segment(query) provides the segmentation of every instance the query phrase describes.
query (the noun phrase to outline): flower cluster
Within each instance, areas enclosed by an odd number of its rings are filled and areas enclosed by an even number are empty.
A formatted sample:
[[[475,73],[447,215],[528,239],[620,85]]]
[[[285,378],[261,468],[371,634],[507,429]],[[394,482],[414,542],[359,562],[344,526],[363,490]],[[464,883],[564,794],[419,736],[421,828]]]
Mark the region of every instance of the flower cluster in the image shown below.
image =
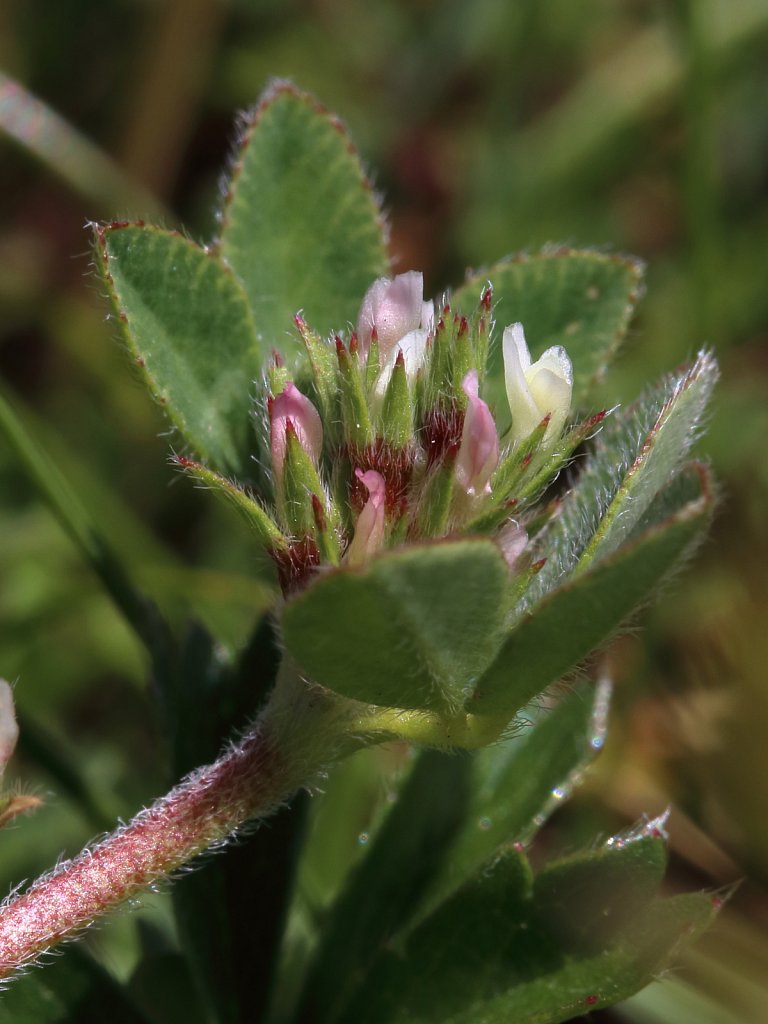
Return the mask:
[[[496,531],[551,479],[580,438],[579,430],[562,437],[571,406],[572,366],[563,347],[552,347],[533,363],[520,323],[506,328],[503,338],[504,371],[511,423],[501,439],[492,412],[481,396],[491,328],[492,292],[487,287],[471,317],[455,313],[447,302],[436,312],[432,302],[424,302],[422,274],[413,272],[374,281],[363,299],[356,328],[347,339],[337,335],[331,344],[315,334],[299,314],[295,321],[309,357],[312,377],[298,386],[277,356],[269,372],[269,433],[277,518],[284,543],[271,546],[285,592],[299,588],[318,564],[360,566],[384,547],[412,539],[444,536],[461,530]],[[511,548],[517,558],[524,532],[517,526]]]
[[[249,519],[275,562],[284,594],[298,590],[320,565],[359,567],[384,548],[410,541],[468,532],[496,535],[511,564],[525,543],[524,514],[595,423],[595,417],[566,431],[572,396],[572,364],[563,347],[551,347],[533,362],[520,323],[504,329],[502,347],[509,418],[500,436],[493,413],[482,396],[492,325],[492,291],[487,286],[470,315],[424,301],[422,274],[411,272],[374,281],[364,297],[355,331],[329,340],[319,337],[299,313],[294,319],[308,358],[292,375],[278,353],[267,371],[268,430],[274,501],[269,509],[242,490],[188,459],[178,459],[185,469],[224,492]]]

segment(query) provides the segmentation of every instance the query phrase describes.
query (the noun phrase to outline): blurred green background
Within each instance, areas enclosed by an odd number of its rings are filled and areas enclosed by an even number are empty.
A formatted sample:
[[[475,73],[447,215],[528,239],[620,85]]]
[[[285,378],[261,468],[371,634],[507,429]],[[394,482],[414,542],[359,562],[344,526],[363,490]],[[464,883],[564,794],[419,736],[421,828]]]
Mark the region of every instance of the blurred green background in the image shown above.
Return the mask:
[[[643,632],[623,638],[610,653],[618,692],[610,744],[591,780],[550,826],[571,847],[672,804],[673,889],[743,882],[718,926],[664,985],[654,985],[609,1018],[648,1024],[763,1022],[768,1019],[768,679],[768,461],[764,454],[768,413],[768,1],[759,0],[420,0],[62,0],[49,4],[4,0],[0,9],[0,374],[2,390],[49,449],[151,593],[180,614],[189,605],[230,646],[239,643],[270,596],[270,583],[238,523],[169,468],[167,427],[128,366],[90,262],[87,221],[117,217],[157,219],[203,241],[214,234],[219,177],[232,149],[234,112],[252,104],[272,76],[292,78],[344,118],[386,203],[395,269],[423,268],[429,294],[460,282],[465,270],[551,241],[631,252],[648,261],[647,291],[623,355],[604,386],[606,405],[630,398],[651,378],[690,356],[703,342],[716,348],[724,374],[705,445],[723,488],[719,516],[695,563],[645,615]],[[0,438],[0,673],[17,684],[23,738],[8,775],[47,800],[43,810],[3,837],[3,885],[34,874],[165,787],[164,762],[142,652]],[[94,949],[117,971],[131,958],[135,918],[124,918],[94,940]],[[163,920],[164,896],[142,913]]]

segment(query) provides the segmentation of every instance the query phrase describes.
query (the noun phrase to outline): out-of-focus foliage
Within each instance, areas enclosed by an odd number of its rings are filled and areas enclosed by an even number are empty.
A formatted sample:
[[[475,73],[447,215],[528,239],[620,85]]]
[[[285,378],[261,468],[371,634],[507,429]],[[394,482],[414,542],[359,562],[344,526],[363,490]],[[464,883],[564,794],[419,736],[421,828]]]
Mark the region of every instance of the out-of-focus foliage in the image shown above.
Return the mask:
[[[345,117],[386,198],[397,269],[425,268],[428,293],[444,280],[460,284],[466,266],[552,241],[639,253],[648,263],[648,292],[610,386],[627,396],[705,342],[715,345],[723,372],[708,442],[724,492],[721,512],[694,572],[656,607],[642,645],[626,637],[613,652],[619,707],[615,731],[589,793],[549,826],[565,847],[672,801],[673,870],[682,888],[748,877],[718,929],[698,947],[673,985],[655,986],[613,1014],[639,1024],[693,1020],[718,1024],[763,1020],[768,943],[761,933],[768,910],[768,786],[762,764],[768,713],[764,667],[766,658],[768,473],[763,444],[768,430],[768,293],[763,278],[768,229],[768,9],[763,0],[517,0],[374,0],[365,4],[263,0],[64,0],[49,6],[7,0],[0,12],[0,104],[0,369],[3,389],[56,457],[99,514],[99,529],[128,557],[147,590],[182,609],[187,603],[228,644],[243,640],[268,595],[269,575],[247,555],[245,530],[210,501],[189,502],[188,485],[168,469],[166,425],[132,379],[90,265],[84,221],[114,215],[157,216],[197,237],[209,237],[219,169],[230,146],[231,111],[251,104],[270,76],[292,77]],[[147,695],[144,656],[68,540],[36,499],[12,452],[0,444],[0,673],[17,683],[22,741],[7,774],[47,799],[47,807],[3,838],[3,875],[31,876],[163,787]],[[303,870],[308,902],[320,907],[380,814],[382,754],[340,772],[313,815],[338,846],[333,865],[325,851]],[[130,973],[139,941],[162,952],[168,911],[158,904],[94,941],[98,953],[121,975]],[[13,84],[19,81],[65,120],[54,123]]]

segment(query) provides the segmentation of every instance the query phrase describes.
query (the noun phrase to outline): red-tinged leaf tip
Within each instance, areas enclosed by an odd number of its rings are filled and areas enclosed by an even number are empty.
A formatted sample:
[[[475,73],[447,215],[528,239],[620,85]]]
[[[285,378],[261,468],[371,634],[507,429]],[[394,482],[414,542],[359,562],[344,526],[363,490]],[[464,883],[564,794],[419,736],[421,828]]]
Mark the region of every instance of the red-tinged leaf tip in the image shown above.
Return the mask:
[[[584,1004],[588,1006],[592,1006],[596,1004],[599,1000],[599,995],[595,994],[587,995],[584,1000]]]
[[[445,304],[442,311],[443,317],[447,317],[450,315],[451,311],[451,307],[449,303],[445,303]]]
[[[133,221],[125,220],[113,221],[108,224],[108,229],[113,230],[117,230],[132,227],[138,227],[140,228],[145,226],[145,222],[142,220]]]
[[[468,322],[466,316],[461,316],[459,323],[458,336],[461,337],[467,334],[468,330]]]
[[[289,439],[293,439],[298,440],[297,432],[292,419],[288,418],[285,421],[285,430],[286,442]]]
[[[294,314],[294,322],[297,328],[302,335],[306,333],[308,329],[307,323],[303,317],[301,311],[299,311]]]
[[[521,463],[523,467],[527,467],[531,463],[532,459],[533,453],[528,453],[522,459]]]
[[[435,334],[444,332],[445,328],[445,319],[441,316],[437,324]]]
[[[353,355],[357,355],[359,348],[359,342],[357,332],[353,332],[350,337],[349,346],[349,352]]]
[[[375,342],[378,343],[379,339],[377,324],[373,324],[371,331],[371,343]]]
[[[402,349],[398,349],[398,353],[395,362],[395,367],[404,370],[405,368],[405,358]]]
[[[531,571],[535,574],[539,573],[543,568],[547,561],[545,557],[531,564]]]
[[[173,455],[171,461],[181,468],[188,468],[197,465],[194,461],[182,455]]]
[[[285,366],[285,361],[283,356],[277,349],[273,348],[271,352],[274,368],[281,368]]]
[[[585,423],[586,428],[590,428],[595,426],[602,422],[608,414],[608,410],[603,410],[588,418]]]
[[[505,501],[504,506],[506,510],[512,510],[517,506],[518,502],[518,498],[512,498]]]
[[[340,336],[336,335],[334,340],[336,349],[337,356],[340,364],[343,364],[345,358],[347,354],[343,341]]]
[[[490,312],[492,306],[493,290],[491,285],[488,285],[481,294],[481,306],[486,312]]]
[[[271,421],[273,417],[273,412],[275,401],[275,397],[271,394],[267,396],[267,411]]]
[[[714,909],[719,911],[724,905],[724,901],[722,897],[716,895],[711,898],[711,905]]]

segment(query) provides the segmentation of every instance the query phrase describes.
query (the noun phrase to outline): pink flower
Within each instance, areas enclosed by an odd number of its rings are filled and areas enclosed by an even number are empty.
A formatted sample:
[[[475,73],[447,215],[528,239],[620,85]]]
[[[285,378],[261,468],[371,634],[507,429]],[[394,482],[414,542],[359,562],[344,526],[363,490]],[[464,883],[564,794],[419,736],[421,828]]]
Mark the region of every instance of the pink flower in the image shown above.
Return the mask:
[[[358,517],[353,538],[346,554],[346,563],[353,567],[362,565],[372,556],[384,547],[385,535],[385,505],[386,489],[384,477],[374,470],[362,471],[356,468],[355,475],[368,490],[368,498]]]
[[[301,393],[292,382],[288,382],[281,393],[269,402],[270,425],[270,441],[273,469],[277,479],[281,478],[286,450],[288,428],[292,428],[305,451],[309,454],[315,463],[319,462],[322,446],[322,423],[318,412],[312,402]]]
[[[471,496],[481,493],[490,493],[490,479],[499,461],[499,445],[495,422],[487,404],[478,397],[478,374],[475,369],[466,374],[461,387],[469,400],[465,415],[462,436],[455,464],[456,476],[461,487]]]
[[[383,277],[376,280],[365,294],[359,314],[357,335],[361,353],[365,358],[369,349],[372,333],[375,328],[379,346],[381,365],[385,365],[398,344],[413,332],[424,333],[425,338],[435,317],[432,302],[423,302],[423,275],[419,272],[411,271],[397,276],[393,280]]]

